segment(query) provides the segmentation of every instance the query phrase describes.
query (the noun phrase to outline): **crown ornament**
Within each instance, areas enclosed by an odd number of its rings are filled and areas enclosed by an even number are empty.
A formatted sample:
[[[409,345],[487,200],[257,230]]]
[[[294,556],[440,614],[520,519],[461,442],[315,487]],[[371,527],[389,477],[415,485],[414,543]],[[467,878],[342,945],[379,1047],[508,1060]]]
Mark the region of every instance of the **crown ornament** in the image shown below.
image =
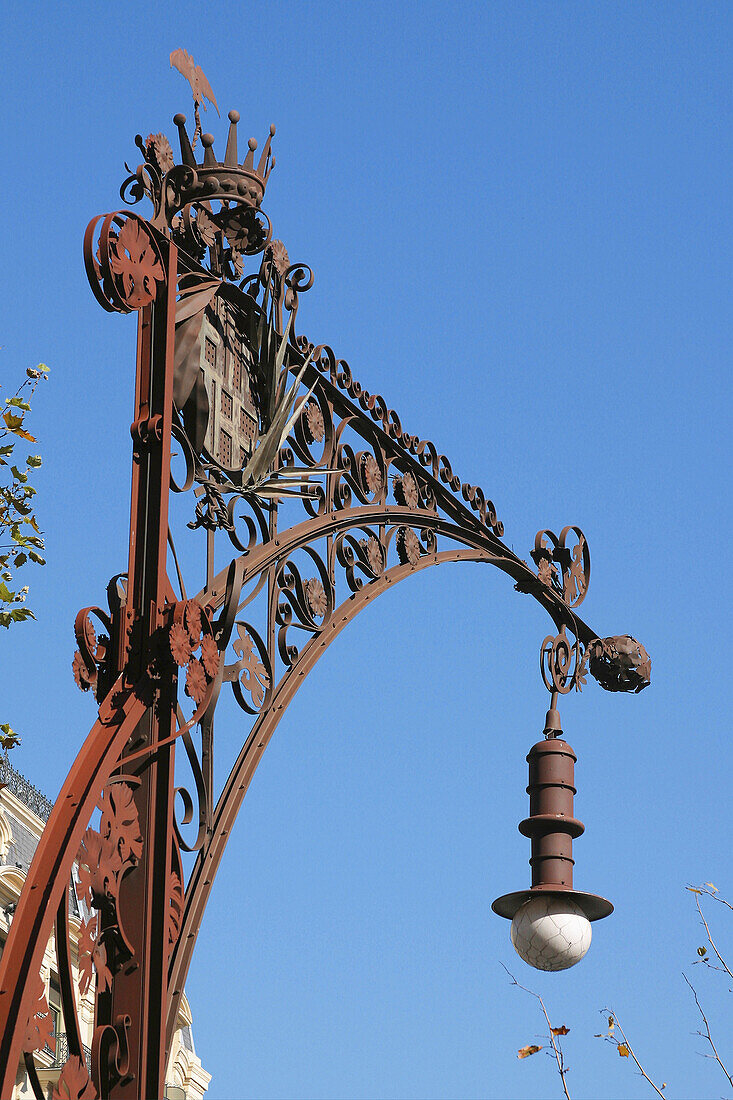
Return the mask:
[[[175,181],[167,200],[167,211],[169,218],[190,203],[205,200],[231,201],[259,210],[270,173],[275,165],[275,158],[272,154],[271,143],[277,128],[272,124],[256,169],[255,154],[258,144],[255,138],[248,139],[248,150],[243,162],[239,164],[237,144],[237,125],[240,119],[239,111],[231,110],[228,115],[230,125],[224,161],[218,161],[213,151],[214,137],[208,133],[202,134],[201,141],[204,150],[203,161],[198,164],[186,128],[186,116],[180,113],[175,115],[173,121],[179,132],[181,159]]]
[[[143,162],[123,183],[120,194],[127,203],[134,204],[146,196],[153,202],[154,216],[150,221],[158,230],[174,238],[179,245],[200,260],[208,247],[213,265],[228,277],[241,277],[242,257],[262,252],[271,239],[272,227],[261,206],[269,176],[275,164],[271,146],[276,127],[272,125],[257,163],[254,156],[259,144],[254,137],[249,139],[244,160],[239,162],[237,132],[240,114],[232,109],[228,116],[230,124],[224,160],[219,161],[214,152],[214,137],[208,133],[202,134],[203,159],[198,161],[186,128],[186,115],[175,114],[173,121],[178,130],[181,154],[180,163],[176,163],[172,147],[165,134],[136,135],[136,144],[143,156]]]

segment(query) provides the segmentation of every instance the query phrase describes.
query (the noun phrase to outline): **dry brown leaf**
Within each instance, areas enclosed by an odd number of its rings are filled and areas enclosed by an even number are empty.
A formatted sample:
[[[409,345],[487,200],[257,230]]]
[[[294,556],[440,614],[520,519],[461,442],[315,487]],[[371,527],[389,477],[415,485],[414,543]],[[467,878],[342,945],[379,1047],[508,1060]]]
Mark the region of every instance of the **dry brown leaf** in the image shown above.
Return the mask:
[[[552,1036],[563,1036],[569,1033],[569,1029],[567,1026],[563,1025],[556,1028],[550,1028]]]
[[[621,1057],[629,1057],[629,1050],[628,1046],[624,1043],[620,1043],[618,1046],[618,1052]]]
[[[543,1047],[536,1045],[528,1045],[518,1049],[518,1059],[524,1059],[540,1051]]]

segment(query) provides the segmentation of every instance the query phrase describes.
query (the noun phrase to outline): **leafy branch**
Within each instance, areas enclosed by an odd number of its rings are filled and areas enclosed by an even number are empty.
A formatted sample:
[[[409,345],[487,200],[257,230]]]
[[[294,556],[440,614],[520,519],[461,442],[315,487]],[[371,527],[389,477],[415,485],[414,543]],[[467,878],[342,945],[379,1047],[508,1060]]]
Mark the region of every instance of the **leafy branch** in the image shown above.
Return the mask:
[[[733,974],[720,953],[712,937],[708,923],[702,911],[699,899],[701,895],[707,895],[732,910],[733,908],[730,903],[719,896],[717,888],[711,883],[706,883],[704,887],[696,887],[688,886],[687,890],[693,894],[700,919],[705,929],[708,941],[721,966],[715,966],[708,957],[707,950],[703,945],[697,949],[700,957],[696,962],[702,961],[711,969],[725,973],[733,980]]]
[[[44,566],[44,539],[35,514],[33,500],[37,492],[30,482],[31,473],[42,465],[41,455],[29,454],[22,463],[17,461],[16,450],[20,442],[35,443],[36,439],[27,429],[26,420],[37,385],[48,377],[48,368],[42,363],[35,368],[27,368],[26,377],[13,396],[5,399],[5,407],[0,416],[0,557],[0,625],[8,629],[11,623],[24,621],[35,616],[26,603],[29,585],[17,586],[15,574],[29,562]],[[0,746],[6,751],[20,743],[20,739],[8,723],[0,724]]]
[[[549,1042],[556,1061],[557,1067],[562,1083],[564,1093],[567,1100],[571,1100],[566,1079],[568,1068],[565,1064],[560,1037],[569,1033],[569,1029],[564,1025],[553,1028],[543,1000],[540,995],[520,984],[503,963],[502,965],[513,984],[538,1000],[547,1025]],[[542,1050],[544,1046],[532,1044],[519,1049],[517,1055],[518,1059],[524,1059]]]
[[[648,1075],[639,1061],[626,1035],[614,1014],[608,1008],[601,1009],[603,1015],[608,1017],[608,1029],[606,1033],[602,1033],[595,1036],[609,1042],[616,1047],[619,1056],[632,1059],[636,1066],[640,1075],[646,1080],[660,1097],[664,1096],[663,1090],[666,1086],[666,1082],[662,1083],[661,1087],[657,1086]],[[617,1030],[622,1039],[617,1038]]]

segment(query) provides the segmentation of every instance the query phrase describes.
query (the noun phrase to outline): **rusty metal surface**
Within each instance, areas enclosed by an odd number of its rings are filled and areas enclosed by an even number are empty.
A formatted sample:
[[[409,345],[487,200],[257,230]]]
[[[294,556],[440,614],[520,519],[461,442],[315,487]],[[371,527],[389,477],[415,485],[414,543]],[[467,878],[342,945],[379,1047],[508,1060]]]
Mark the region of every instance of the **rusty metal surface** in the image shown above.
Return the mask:
[[[210,135],[201,134],[202,160],[195,155],[204,98],[219,108],[204,75],[184,50],[170,56],[192,85],[196,127],[190,140],[183,115],[176,115],[181,163],[163,133],[136,138],[143,160],[121,187],[124,199],[152,201],[151,219],[126,210],[93,219],[84,238],[85,263],[91,290],[108,312],[139,313],[128,570],[108,586],[109,611],[89,606],[77,615],[73,677],[96,701],[100,714],[63,787],[36,852],[0,964],[1,1094],[9,1093],[22,1052],[35,1088],[32,1052],[44,1038],[49,1013],[37,990],[41,958],[54,924],[69,1052],[55,1096],[158,1097],[180,998],[212,885],[251,778],[287,705],[322,653],[363,607],[396,583],[427,567],[457,561],[492,563],[547,611],[555,627],[541,645],[541,674],[553,697],[583,688],[589,671],[607,690],[639,691],[649,682],[649,660],[642,646],[626,636],[602,640],[578,614],[590,581],[590,553],[579,527],[539,531],[528,563],[508,548],[494,503],[481,488],[461,479],[435,444],[409,433],[382,396],[369,393],[332,349],[295,333],[302,296],[314,284],[310,266],[292,261],[261,208],[273,162],[271,133],[256,164],[254,139],[240,162],[237,145],[238,112],[232,110],[225,156],[217,160]],[[556,757],[563,775],[550,791],[536,776],[525,830],[533,844],[533,890],[572,890],[572,837],[583,827],[572,818],[572,750],[538,748],[531,766],[542,771]],[[84,1062],[69,962],[67,884],[76,860],[86,915],[80,932],[80,994],[96,981],[96,1013],[91,1073]],[[213,786],[214,716],[221,690],[231,691],[245,722],[242,746],[220,793]],[[172,501],[188,514],[185,538],[203,540],[206,574],[185,584],[169,520]],[[601,900],[573,891],[595,920]],[[175,754],[191,778],[174,787]],[[548,815],[564,814],[564,828],[547,827]],[[196,853],[187,881],[182,852]],[[217,571],[223,547],[230,562]]]
[[[492,910],[501,916],[511,920],[523,904],[538,893],[565,897],[576,903],[590,921],[601,919],[613,912],[613,905],[603,898],[573,889],[573,841],[584,832],[584,824],[574,817],[574,768],[577,758],[572,748],[562,739],[556,710],[550,708],[545,739],[533,745],[527,757],[529,776],[527,791],[530,797],[530,814],[518,826],[520,832],[531,840],[531,889],[505,895],[492,902]]]

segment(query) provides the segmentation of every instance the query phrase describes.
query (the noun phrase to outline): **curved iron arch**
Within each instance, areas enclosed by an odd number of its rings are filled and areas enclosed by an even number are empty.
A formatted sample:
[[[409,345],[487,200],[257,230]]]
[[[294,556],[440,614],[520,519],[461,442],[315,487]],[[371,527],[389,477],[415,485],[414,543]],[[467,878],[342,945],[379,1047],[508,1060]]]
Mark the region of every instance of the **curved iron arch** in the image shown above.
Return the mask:
[[[186,889],[179,936],[172,952],[169,971],[168,1048],[172,1040],[178,1010],[204,912],[233,827],[255,772],[281,718],[303,681],[335,638],[367,605],[398,582],[425,568],[451,562],[471,562],[493,564],[534,596],[552,618],[558,630],[569,627],[583,645],[595,638],[594,632],[547,586],[538,584],[536,574],[490,531],[477,531],[472,523],[464,528],[429,511],[390,506],[370,507],[366,506],[328,514],[295,526],[240,559],[241,585],[319,539],[380,524],[405,525],[431,532],[459,544],[451,549],[426,551],[415,561],[395,564],[348,596],[325,619],[318,632],[311,637],[269,695],[237,757],[210,818],[208,837],[200,850]],[[228,572],[224,571],[196,598],[218,609],[224,604]]]

